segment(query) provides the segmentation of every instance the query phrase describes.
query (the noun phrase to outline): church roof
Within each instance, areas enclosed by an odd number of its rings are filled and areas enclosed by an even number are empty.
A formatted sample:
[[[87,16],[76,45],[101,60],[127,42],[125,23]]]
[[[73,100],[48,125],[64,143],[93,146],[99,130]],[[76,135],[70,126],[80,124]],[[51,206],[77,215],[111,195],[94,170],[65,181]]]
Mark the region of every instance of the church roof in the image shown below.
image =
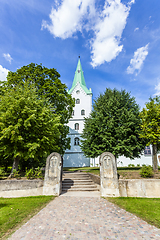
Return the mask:
[[[79,58],[75,74],[71,89],[70,89],[68,93],[71,94],[71,93],[74,89],[76,87],[77,83],[80,83],[80,85],[87,95],[88,94],[92,94],[92,92],[90,88],[88,91],[88,87],[87,89],[85,81],[82,68],[80,60],[80,58]]]

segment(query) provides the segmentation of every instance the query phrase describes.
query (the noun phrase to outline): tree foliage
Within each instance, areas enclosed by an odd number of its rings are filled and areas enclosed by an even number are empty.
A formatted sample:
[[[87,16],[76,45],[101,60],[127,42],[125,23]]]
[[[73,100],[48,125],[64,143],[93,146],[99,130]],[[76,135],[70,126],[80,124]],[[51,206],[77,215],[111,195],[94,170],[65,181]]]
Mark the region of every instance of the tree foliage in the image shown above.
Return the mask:
[[[84,129],[82,136],[81,147],[87,157],[97,157],[102,153],[106,151],[113,153],[117,157],[123,155],[132,159],[136,157],[139,157],[141,153],[145,146],[144,140],[140,139],[139,134],[140,130],[140,126],[139,107],[136,103],[134,97],[132,97],[125,90],[119,91],[115,89],[106,89],[105,93],[100,95],[94,103],[92,111],[90,117],[85,119]]]
[[[7,78],[6,82],[0,90],[2,93],[6,89],[17,86],[23,86],[26,81],[31,85],[35,84],[34,85],[37,93],[39,97],[44,98],[55,107],[51,112],[60,116],[60,121],[61,125],[59,129],[60,133],[59,143],[58,144],[60,148],[59,153],[63,154],[65,150],[70,147],[70,140],[67,136],[69,129],[66,124],[70,118],[71,118],[74,104],[74,102],[70,94],[68,94],[66,85],[61,83],[60,79],[60,74],[53,68],[50,69],[42,66],[41,64],[36,64],[32,63],[22,67],[15,72],[9,72]]]
[[[48,154],[52,151],[60,151],[59,141],[60,135],[60,129],[61,127],[60,118],[55,112],[53,115],[53,108],[52,104],[48,103],[43,99],[38,96],[36,90],[33,86],[26,82],[23,86],[16,85],[14,88],[8,88],[0,98],[0,154],[5,158],[10,156],[18,165],[18,163],[22,164],[23,161],[28,161],[28,159],[34,159],[34,161],[37,161],[46,154]]]
[[[160,97],[155,96],[157,97],[153,98],[150,98],[150,100],[147,104],[146,102],[146,108],[143,108],[143,109],[140,114],[141,119],[142,121],[141,128],[141,132],[140,137],[146,139],[148,145],[152,144],[153,151],[153,155],[152,162],[154,171],[158,170],[157,159],[157,149],[160,149]]]

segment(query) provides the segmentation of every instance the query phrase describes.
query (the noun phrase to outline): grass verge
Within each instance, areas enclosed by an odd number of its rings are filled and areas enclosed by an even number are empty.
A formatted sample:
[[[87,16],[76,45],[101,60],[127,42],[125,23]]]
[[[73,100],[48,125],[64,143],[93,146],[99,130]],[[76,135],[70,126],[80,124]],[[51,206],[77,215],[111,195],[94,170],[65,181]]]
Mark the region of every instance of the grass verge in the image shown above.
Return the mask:
[[[117,168],[117,172],[119,175],[119,179],[143,179],[143,177],[141,177],[140,173],[141,167],[119,167]],[[64,171],[80,171],[87,172],[100,176],[100,168],[98,167],[83,167],[79,168],[63,168]],[[159,171],[154,173],[153,179],[160,179],[160,169]]]
[[[87,172],[100,176],[100,168],[98,167],[84,167],[80,168],[63,168],[64,171],[82,171]],[[128,173],[130,174],[130,173],[134,171],[135,173],[135,171],[139,173],[140,172],[139,168],[140,170],[140,167],[136,168],[130,167],[127,168],[127,167],[122,168],[121,166],[119,170],[119,168],[117,168],[117,172],[121,175],[121,174],[124,175]]]
[[[0,239],[5,239],[12,233],[16,230],[33,216],[37,213],[49,202],[55,198],[56,197],[50,196],[38,196],[34,197],[30,197],[12,198],[0,198]]]
[[[113,203],[126,210],[127,211],[132,213],[149,223],[159,228],[160,228],[160,198],[143,198],[125,197],[120,197],[118,198],[107,198],[107,200]]]

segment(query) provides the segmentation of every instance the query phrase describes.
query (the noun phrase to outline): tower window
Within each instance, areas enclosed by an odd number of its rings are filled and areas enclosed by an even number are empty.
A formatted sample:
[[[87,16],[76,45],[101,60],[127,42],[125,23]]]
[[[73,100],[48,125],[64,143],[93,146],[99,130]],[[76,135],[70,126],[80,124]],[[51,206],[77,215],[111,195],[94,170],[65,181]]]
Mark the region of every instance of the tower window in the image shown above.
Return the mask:
[[[76,104],[80,104],[80,99],[76,99]]]
[[[79,94],[80,92],[81,91],[77,90],[76,93]]]
[[[77,136],[74,140],[74,145],[79,145],[79,138]]]
[[[151,151],[150,146],[146,146],[144,151],[144,155],[151,155]]]
[[[79,124],[77,123],[75,123],[75,130],[79,130]]]
[[[85,115],[85,110],[81,110],[81,115]]]

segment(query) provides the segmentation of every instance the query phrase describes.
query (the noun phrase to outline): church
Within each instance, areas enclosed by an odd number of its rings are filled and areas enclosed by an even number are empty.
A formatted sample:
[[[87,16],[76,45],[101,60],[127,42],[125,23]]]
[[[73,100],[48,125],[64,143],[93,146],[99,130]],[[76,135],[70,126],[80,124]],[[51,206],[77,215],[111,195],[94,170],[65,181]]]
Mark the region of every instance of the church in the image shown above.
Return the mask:
[[[79,58],[74,78],[71,89],[67,92],[75,99],[75,106],[73,110],[72,117],[69,121],[68,125],[69,127],[69,132],[68,137],[70,137],[71,141],[71,149],[66,151],[64,155],[64,159],[63,163],[64,167],[79,167],[90,166],[90,159],[85,157],[80,147],[80,144],[81,134],[84,127],[84,117],[88,117],[91,112],[92,108],[92,90],[87,88],[84,77],[82,68],[81,63]]]
[[[92,159],[94,158],[86,158],[83,153],[80,147],[81,135],[82,132],[84,127],[84,118],[89,116],[92,110],[92,92],[91,88],[88,89],[86,85],[82,68],[80,58],[79,58],[72,85],[71,89],[67,92],[75,99],[75,106],[73,110],[72,117],[69,121],[68,125],[69,127],[69,132],[68,137],[70,137],[71,141],[71,148],[66,150],[66,151],[63,157],[64,158],[63,165],[65,167],[82,167],[89,166],[93,167],[95,166],[99,166],[99,157]],[[151,146],[149,146],[144,149],[144,152],[142,156],[133,160],[125,157],[124,156],[120,156],[117,160],[117,166],[127,166],[130,164],[134,164],[135,166],[144,164],[147,165],[152,165],[152,150]],[[160,156],[158,154],[158,165],[160,160]]]

